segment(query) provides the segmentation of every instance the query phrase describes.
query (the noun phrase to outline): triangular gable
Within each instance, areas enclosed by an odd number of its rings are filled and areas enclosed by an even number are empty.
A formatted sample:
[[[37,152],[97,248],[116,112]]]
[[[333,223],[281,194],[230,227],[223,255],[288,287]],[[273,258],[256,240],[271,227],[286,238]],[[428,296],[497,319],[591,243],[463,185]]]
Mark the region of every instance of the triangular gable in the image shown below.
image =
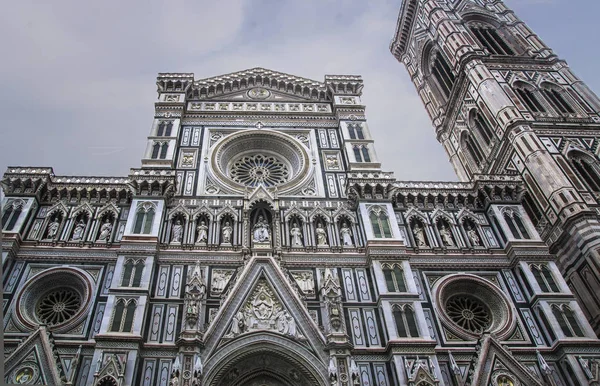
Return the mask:
[[[53,385],[61,385],[67,381],[58,356],[53,343],[53,339],[45,326],[41,326],[11,353],[9,357],[5,359],[4,365],[5,371],[5,379],[7,383],[19,383]],[[31,380],[36,378],[36,382]]]
[[[272,102],[315,102],[311,98],[284,92],[284,91],[278,91],[268,86],[249,86],[245,90],[209,96],[205,100],[241,102],[259,102],[263,101]],[[262,91],[263,98],[254,96],[260,93],[257,90],[262,90],[263,88],[267,90],[267,92]]]
[[[235,282],[214,320],[205,333],[205,340],[204,361],[207,362],[216,352],[219,346],[242,336],[263,332],[274,333],[291,339],[290,344],[294,341],[306,347],[325,363],[327,359],[327,355],[325,351],[325,338],[309,314],[302,301],[272,257],[261,257],[257,256],[252,258]],[[278,323],[275,313],[275,308],[286,317],[294,320],[293,325],[298,331],[295,337],[287,330],[281,326],[268,327],[264,318],[260,321],[244,318],[248,311],[245,307],[256,307],[249,312],[257,312],[265,315],[270,313],[273,323]],[[239,322],[241,327],[232,329],[232,324]],[[249,324],[253,324],[252,328],[245,328]]]
[[[273,96],[275,100],[279,97],[283,99],[292,100],[298,99],[301,100],[326,101],[328,97],[326,84],[321,82],[284,73],[258,67],[209,78],[197,80],[193,83],[192,90],[192,95],[201,99],[223,99],[225,95],[245,97],[249,99],[254,97],[250,94],[245,94],[245,90],[249,90],[256,88],[269,90],[269,97]],[[259,99],[263,97],[268,98],[263,94],[259,93],[253,96]]]
[[[535,375],[530,373],[515,357],[494,338],[490,335],[486,335],[478,342],[481,345],[480,354],[475,360],[472,378],[470,384],[474,386],[486,386],[493,383],[492,377],[495,377],[498,373],[506,374],[519,380],[521,384],[531,386],[541,386],[543,385]]]
[[[277,198],[277,191],[274,187],[272,191],[261,184],[252,191],[249,191],[249,189],[246,189],[246,193],[247,203],[246,207],[250,209],[255,202],[264,201],[272,205],[273,207],[274,202]]]

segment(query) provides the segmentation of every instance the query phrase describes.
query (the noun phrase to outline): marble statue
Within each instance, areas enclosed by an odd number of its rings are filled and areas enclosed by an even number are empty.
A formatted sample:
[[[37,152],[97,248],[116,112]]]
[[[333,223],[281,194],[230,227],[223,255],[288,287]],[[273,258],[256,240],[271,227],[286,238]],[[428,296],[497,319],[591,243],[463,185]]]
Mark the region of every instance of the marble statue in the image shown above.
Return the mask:
[[[261,243],[270,241],[270,236],[269,225],[264,219],[262,215],[260,215],[253,229],[253,241]]]
[[[181,243],[182,241],[183,231],[183,227],[180,220],[178,219],[173,226],[172,230],[172,234],[171,243]]]
[[[327,246],[327,233],[325,229],[323,227],[321,223],[317,224],[316,232],[317,242],[317,246]]]
[[[313,275],[311,271],[303,271],[301,272],[291,272],[292,277],[294,278],[298,285],[301,291],[305,294],[314,294],[315,291]]]
[[[197,230],[198,234],[196,243],[204,243],[204,245],[207,241],[208,235],[208,227],[205,223],[205,221],[201,221],[197,228]]]
[[[476,229],[474,227],[470,226],[469,225],[467,232],[467,234],[473,246],[481,246],[481,241]]]
[[[294,222],[290,231],[291,237],[291,243],[292,247],[299,247],[303,246],[302,239],[302,232],[297,223],[295,222]]]
[[[106,217],[105,223],[102,225],[98,239],[98,241],[107,241],[109,238],[111,234],[113,227],[114,226],[110,223],[110,219]]]
[[[52,219],[54,220],[48,225],[47,239],[51,239],[57,236],[58,231],[60,224],[56,218]]]
[[[413,230],[414,237],[418,247],[426,247],[427,245],[425,238],[424,229],[417,223],[415,223]]]
[[[231,244],[232,235],[233,231],[233,227],[230,225],[229,221],[226,221],[222,229],[222,244]]]
[[[243,312],[240,309],[233,318],[231,328],[229,332],[225,337],[234,337],[244,332],[246,327],[245,317]]]
[[[77,224],[73,232],[72,240],[74,241],[78,241],[82,239],[83,238],[83,234],[85,230],[86,225],[83,219],[81,219]]]
[[[353,246],[352,238],[352,234],[351,230],[346,222],[344,222],[342,227],[340,230],[341,239],[343,247],[344,246]]]
[[[445,246],[455,246],[454,240],[450,230],[443,224],[441,224],[441,226],[439,230],[440,234],[440,235]]]

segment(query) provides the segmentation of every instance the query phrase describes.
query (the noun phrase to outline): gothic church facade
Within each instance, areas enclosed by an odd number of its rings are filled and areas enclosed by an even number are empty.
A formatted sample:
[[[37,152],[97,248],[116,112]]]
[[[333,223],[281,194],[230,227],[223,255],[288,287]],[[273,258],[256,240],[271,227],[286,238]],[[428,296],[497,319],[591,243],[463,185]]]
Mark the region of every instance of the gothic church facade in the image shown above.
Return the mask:
[[[450,54],[450,48],[430,49],[433,60],[420,61],[427,40],[440,41],[435,28],[457,28],[467,36],[466,15],[474,14],[527,32],[524,24],[514,21],[499,1],[474,2],[404,1],[392,50],[409,68],[462,182],[401,182],[380,167],[361,97],[364,83],[359,75],[326,75],[323,82],[259,68],[199,80],[187,73],[159,73],[157,102],[141,166],[123,177],[59,176],[49,167],[9,167],[2,180],[4,361],[6,382],[21,384],[78,385],[295,385],[576,385],[600,382],[600,344],[588,302],[576,302],[580,295],[556,248],[546,246],[547,236],[529,205],[533,197],[525,172],[533,161],[511,152],[514,168],[494,169],[483,164],[521,141],[536,134],[525,129],[502,141],[500,123],[492,127],[489,109],[474,112],[474,123],[488,122],[490,147],[479,144],[485,135],[468,129],[473,126],[452,117],[469,135],[463,142],[480,151],[481,159],[454,144],[446,116],[477,106],[480,90],[500,107],[513,96],[499,100],[498,76],[479,88],[465,85],[475,74],[461,77],[448,59],[436,68],[436,53]],[[515,47],[483,27],[483,37],[507,52]],[[536,162],[540,169],[553,167],[554,152]],[[459,83],[475,99],[457,103]],[[500,57],[506,65],[523,66],[526,60]],[[566,197],[585,197],[577,189],[560,191]],[[434,65],[432,74],[421,75],[422,63]],[[479,71],[486,66],[465,64],[465,70]],[[557,101],[573,102],[556,89]],[[541,58],[552,58],[548,49],[540,49]],[[571,74],[558,61],[558,74]],[[587,90],[580,82],[572,82],[574,90]],[[476,34],[467,46],[476,49]],[[457,107],[442,103],[445,95]],[[551,99],[539,103],[550,110]],[[505,112],[516,115],[520,105]]]

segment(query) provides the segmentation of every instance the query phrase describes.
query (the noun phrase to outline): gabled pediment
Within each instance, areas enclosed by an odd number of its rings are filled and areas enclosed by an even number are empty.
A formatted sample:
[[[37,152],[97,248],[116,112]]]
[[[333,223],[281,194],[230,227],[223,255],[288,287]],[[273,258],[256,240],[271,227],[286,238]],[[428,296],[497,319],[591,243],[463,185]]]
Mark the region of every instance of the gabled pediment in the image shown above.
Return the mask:
[[[190,99],[227,99],[234,98],[263,100],[268,98],[293,101],[297,100],[328,101],[327,88],[325,83],[258,67],[219,76],[197,80],[188,91]]]
[[[476,386],[486,386],[492,384],[496,384],[495,381],[498,377],[506,376],[514,381],[517,380],[523,385],[536,386],[542,386],[543,384],[539,379],[526,368],[504,347],[494,338],[490,335],[486,335],[480,341],[481,348],[478,357],[474,359],[474,365],[472,378],[470,384]]]
[[[217,348],[251,336],[264,334],[275,335],[282,339],[287,341],[290,346],[298,345],[303,347],[311,352],[325,363],[327,359],[325,351],[325,338],[311,317],[295,289],[291,285],[287,277],[272,257],[261,257],[257,256],[252,258],[235,282],[214,320],[205,333],[205,348],[203,356],[205,362],[210,361],[212,356],[218,354]]]
[[[314,102],[314,100],[309,97],[305,97],[301,95],[296,95],[290,92],[286,93],[286,92],[271,88],[270,86],[260,86],[258,87],[249,87],[240,91],[232,92],[230,93],[216,94],[202,99],[218,101],[243,102],[260,102],[264,101],[271,102]]]
[[[58,356],[53,343],[53,339],[50,334],[44,326],[40,326],[38,329],[16,348],[4,362],[5,374],[5,379],[7,383],[12,384],[16,383],[54,385],[62,385],[67,381]]]

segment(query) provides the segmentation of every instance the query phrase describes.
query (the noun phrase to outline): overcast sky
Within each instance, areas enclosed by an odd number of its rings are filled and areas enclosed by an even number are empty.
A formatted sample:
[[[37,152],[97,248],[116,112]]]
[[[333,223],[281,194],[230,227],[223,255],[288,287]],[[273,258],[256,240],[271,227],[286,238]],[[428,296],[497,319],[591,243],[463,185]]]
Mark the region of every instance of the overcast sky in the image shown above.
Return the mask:
[[[102,175],[125,176],[131,167],[139,167],[153,115],[156,92],[155,80],[158,72],[192,72],[199,79],[255,67],[261,67],[322,81],[325,74],[361,74],[365,83],[363,101],[367,107],[367,116],[378,154],[385,170],[394,171],[396,178],[404,180],[456,180],[455,175],[441,146],[435,139],[433,129],[404,67],[393,58],[388,47],[394,31],[401,0],[312,0],[126,1],[67,1],[35,2],[19,0],[6,3],[0,16],[0,40],[4,48],[0,68],[0,112],[2,119],[0,147],[0,174],[9,166],[52,166],[57,175]],[[600,0],[505,0],[509,5],[596,91],[600,90],[600,78],[597,74]]]

